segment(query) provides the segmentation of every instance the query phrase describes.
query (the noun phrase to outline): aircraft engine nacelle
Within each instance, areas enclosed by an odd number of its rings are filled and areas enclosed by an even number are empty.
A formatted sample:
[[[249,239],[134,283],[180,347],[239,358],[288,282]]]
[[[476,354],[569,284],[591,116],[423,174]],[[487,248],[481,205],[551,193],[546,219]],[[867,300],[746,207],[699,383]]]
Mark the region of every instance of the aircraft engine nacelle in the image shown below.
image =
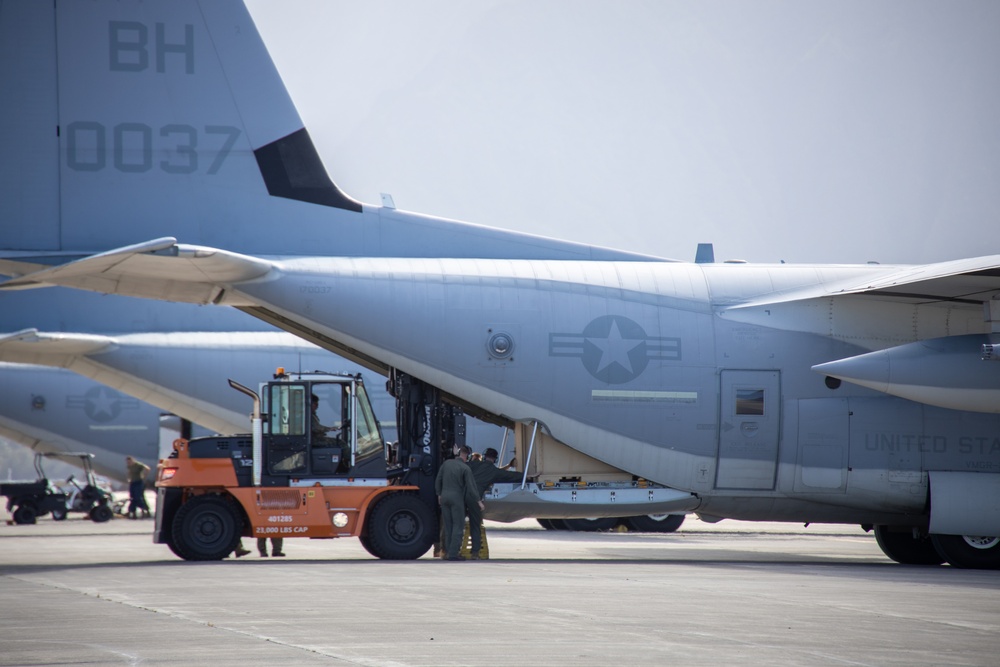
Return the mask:
[[[930,405],[952,409],[990,413],[1000,413],[1000,365],[988,362],[994,343],[1000,353],[1000,336],[976,334],[930,339],[812,366],[814,371],[888,394]]]

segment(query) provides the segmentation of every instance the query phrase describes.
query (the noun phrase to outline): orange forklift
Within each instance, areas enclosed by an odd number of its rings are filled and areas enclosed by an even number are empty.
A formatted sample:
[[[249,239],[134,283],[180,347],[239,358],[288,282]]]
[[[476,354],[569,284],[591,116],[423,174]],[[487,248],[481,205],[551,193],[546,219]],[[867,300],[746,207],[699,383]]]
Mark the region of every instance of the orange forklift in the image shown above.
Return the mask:
[[[155,542],[164,544],[185,560],[220,560],[231,553],[241,537],[358,537],[368,552],[381,559],[415,559],[426,553],[438,537],[438,521],[433,483],[444,452],[456,444],[464,444],[464,413],[441,400],[433,387],[393,370],[386,388],[397,398],[398,442],[387,446],[373,411],[361,376],[319,372],[290,374],[279,368],[272,381],[262,384],[259,394],[231,380],[230,385],[253,399],[252,434],[175,440],[173,454],[158,463]]]

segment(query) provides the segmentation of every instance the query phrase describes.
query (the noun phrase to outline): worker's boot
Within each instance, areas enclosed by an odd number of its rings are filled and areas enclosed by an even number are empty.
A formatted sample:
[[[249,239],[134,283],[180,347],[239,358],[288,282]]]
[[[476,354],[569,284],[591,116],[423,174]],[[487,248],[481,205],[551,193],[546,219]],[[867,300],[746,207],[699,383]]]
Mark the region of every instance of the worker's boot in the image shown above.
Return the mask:
[[[136,511],[134,510],[129,510],[127,515],[129,519],[136,519]]]

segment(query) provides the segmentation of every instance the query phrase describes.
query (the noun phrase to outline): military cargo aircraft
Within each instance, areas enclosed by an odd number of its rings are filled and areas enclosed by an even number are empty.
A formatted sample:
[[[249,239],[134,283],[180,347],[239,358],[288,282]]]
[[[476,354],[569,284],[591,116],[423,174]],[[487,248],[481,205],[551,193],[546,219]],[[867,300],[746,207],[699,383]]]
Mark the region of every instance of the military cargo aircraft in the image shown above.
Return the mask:
[[[269,97],[267,87],[246,78],[245,24],[206,2],[204,16],[169,33],[163,7],[149,4],[146,18],[93,19],[70,9],[58,18],[109,36],[110,58],[77,51],[72,61],[108,70],[104,87],[112,88],[115,77],[162,73],[180,90],[202,60],[202,28],[229,49],[214,74],[229,83],[226,99],[206,98],[205,107],[221,116],[210,124],[177,124],[172,117],[132,123],[146,94],[123,100],[111,120],[68,83],[68,121],[61,139],[46,139],[81,218],[96,211],[102,178],[150,172],[221,175],[188,198],[135,181],[112,227],[87,236],[78,218],[24,232],[33,253],[8,254],[2,266],[13,278],[4,289],[59,285],[107,293],[237,308],[374,369],[411,373],[505,423],[536,425],[575,450],[655,486],[670,511],[694,511],[707,518],[853,523],[872,526],[884,552],[898,562],[993,568],[1000,566],[1000,421],[992,400],[999,380],[993,365],[1000,257],[921,265],[778,265],[671,262],[472,226],[454,228],[455,244],[475,248],[464,254],[433,253],[433,232],[447,233],[446,222],[355,202],[332,184],[295,113],[236,119],[234,99]],[[307,233],[289,242],[280,223],[244,238],[235,232],[244,216],[282,220],[293,208]],[[221,213],[210,204],[226,187],[266,194]],[[152,212],[169,211],[142,241],[127,224]],[[340,252],[327,234],[355,243]],[[36,192],[39,208],[56,192]],[[152,101],[166,115],[168,95]],[[100,252],[78,260],[87,245]],[[204,222],[222,216],[208,233]]]
[[[948,562],[963,567],[1000,567],[1000,420],[994,397],[1000,385],[993,354],[1000,288],[1000,256],[916,266],[833,266],[522,260],[257,257],[163,238],[105,253],[9,281],[3,289],[58,285],[112,293],[235,307],[369,365],[404,370],[507,421],[541,423],[556,438],[584,454],[678,492],[674,508],[708,517],[872,525],[887,556],[904,563]]]
[[[182,233],[200,242],[220,243],[249,252],[349,255],[570,258],[625,258],[636,255],[397,211],[393,206],[365,206],[345,196],[324,177],[319,157],[252,21],[242,2],[107,2],[84,3],[9,2],[0,10],[0,94],[7,102],[0,109],[0,272],[14,275],[151,236]],[[0,384],[18,395],[0,403],[0,434],[40,451],[90,451],[100,473],[120,478],[126,453],[155,466],[160,415],[171,412],[195,424],[193,433],[232,433],[245,428],[226,380],[231,377],[251,386],[270,376],[276,366],[356,372],[356,367],[240,313],[94,296],[55,289],[46,294],[0,296],[0,361]],[[87,376],[67,380],[65,371],[33,370],[31,364],[68,368]],[[395,419],[390,405],[374,406],[385,424]],[[108,405],[128,406],[127,411],[104,410]],[[295,226],[277,225],[272,220],[293,220]],[[111,414],[127,423],[108,424]]]

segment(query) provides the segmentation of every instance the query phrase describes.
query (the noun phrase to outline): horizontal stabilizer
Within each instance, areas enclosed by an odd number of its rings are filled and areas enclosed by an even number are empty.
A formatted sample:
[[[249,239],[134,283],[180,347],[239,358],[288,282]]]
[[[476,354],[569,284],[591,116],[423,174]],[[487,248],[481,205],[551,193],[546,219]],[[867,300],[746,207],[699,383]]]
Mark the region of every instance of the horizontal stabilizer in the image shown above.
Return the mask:
[[[225,286],[263,277],[271,270],[271,264],[262,260],[212,248],[177,244],[174,238],[167,237],[110,251],[55,267],[38,271],[2,284],[0,289],[25,289],[48,286],[63,286],[111,294],[202,304],[218,301]]]
[[[74,333],[50,333],[40,332],[36,329],[27,329],[0,336],[0,361],[49,365],[62,365],[61,360],[76,356],[94,354],[114,348],[114,340],[108,336]]]

